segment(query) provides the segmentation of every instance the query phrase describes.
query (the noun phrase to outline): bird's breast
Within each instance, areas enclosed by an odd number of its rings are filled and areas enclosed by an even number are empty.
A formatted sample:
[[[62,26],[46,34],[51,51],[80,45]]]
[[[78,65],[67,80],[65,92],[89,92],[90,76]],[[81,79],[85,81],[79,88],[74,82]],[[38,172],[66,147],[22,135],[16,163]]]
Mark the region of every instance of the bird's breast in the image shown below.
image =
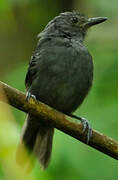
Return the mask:
[[[32,93],[36,95],[39,100],[55,108],[56,109],[65,113],[69,113],[73,111],[82,103],[88,92],[90,88],[92,83],[93,73],[93,66],[91,56],[85,48],[78,45],[79,44],[74,44],[74,46],[69,45],[71,46],[66,47],[62,46],[57,47],[56,44],[53,48],[48,48],[48,52],[43,55],[43,61],[39,63],[37,79],[36,77],[35,81],[32,87]]]

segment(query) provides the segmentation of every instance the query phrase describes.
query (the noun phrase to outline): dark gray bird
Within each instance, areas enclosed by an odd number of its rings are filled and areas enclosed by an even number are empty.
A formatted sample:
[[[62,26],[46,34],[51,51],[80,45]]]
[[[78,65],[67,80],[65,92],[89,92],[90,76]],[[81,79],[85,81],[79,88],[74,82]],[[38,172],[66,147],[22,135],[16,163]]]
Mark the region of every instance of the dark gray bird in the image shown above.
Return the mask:
[[[89,124],[87,120],[83,118],[74,116],[72,114],[81,104],[85,98],[89,91],[91,87],[93,78],[93,65],[92,58],[86,47],[83,44],[88,28],[94,25],[101,23],[107,19],[106,17],[89,18],[77,12],[65,12],[56,17],[51,21],[47,25],[43,31],[39,34],[40,40],[38,41],[38,45],[31,58],[25,82],[27,91],[27,100],[32,96],[46,104],[68,115],[75,117],[81,121],[83,125],[83,128],[88,130],[88,134],[87,141],[89,141],[91,134],[91,129]],[[22,147],[25,146],[29,149],[30,153],[34,154],[38,159],[40,164],[43,169],[47,168],[50,159],[52,147],[52,142],[54,130],[51,126],[43,123],[37,124],[35,118],[29,114],[28,115],[23,130],[22,135],[21,142],[18,148],[17,155],[17,161],[25,167],[28,166],[27,160],[22,160]]]

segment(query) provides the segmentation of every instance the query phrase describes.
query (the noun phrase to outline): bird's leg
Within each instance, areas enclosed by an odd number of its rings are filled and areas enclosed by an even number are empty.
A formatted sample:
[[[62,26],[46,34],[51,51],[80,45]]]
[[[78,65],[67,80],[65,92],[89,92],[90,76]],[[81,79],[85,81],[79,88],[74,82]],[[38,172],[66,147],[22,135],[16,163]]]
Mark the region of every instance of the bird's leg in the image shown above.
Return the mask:
[[[90,139],[92,135],[92,129],[87,119],[86,119],[82,117],[81,117],[71,114],[70,116],[79,120],[80,120],[83,126],[83,132],[82,130],[83,134],[86,130],[88,131],[87,134],[87,144],[88,144]]]
[[[36,96],[32,94],[28,91],[26,93],[26,101],[29,101],[31,97],[32,98],[35,100],[36,100]]]

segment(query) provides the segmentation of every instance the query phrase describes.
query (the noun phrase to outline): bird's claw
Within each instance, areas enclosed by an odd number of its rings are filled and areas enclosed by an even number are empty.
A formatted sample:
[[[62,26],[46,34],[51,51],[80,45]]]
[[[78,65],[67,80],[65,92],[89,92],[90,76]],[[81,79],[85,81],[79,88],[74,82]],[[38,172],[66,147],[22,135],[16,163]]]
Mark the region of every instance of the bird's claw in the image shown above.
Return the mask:
[[[28,91],[27,90],[26,96],[26,100],[27,102],[31,99],[29,98],[34,98],[32,99],[36,100],[36,96],[32,94]]]
[[[88,131],[87,134],[87,144],[88,144],[90,139],[92,135],[92,129],[87,119],[83,118],[80,118],[80,120],[83,126],[83,131],[82,129],[83,134],[86,130]]]
[[[81,121],[81,122],[83,126],[82,134],[83,133],[87,130],[87,142],[86,143],[88,144],[92,135],[92,129],[87,119],[80,117],[79,117],[75,115],[72,115],[71,113],[71,117],[73,117]]]

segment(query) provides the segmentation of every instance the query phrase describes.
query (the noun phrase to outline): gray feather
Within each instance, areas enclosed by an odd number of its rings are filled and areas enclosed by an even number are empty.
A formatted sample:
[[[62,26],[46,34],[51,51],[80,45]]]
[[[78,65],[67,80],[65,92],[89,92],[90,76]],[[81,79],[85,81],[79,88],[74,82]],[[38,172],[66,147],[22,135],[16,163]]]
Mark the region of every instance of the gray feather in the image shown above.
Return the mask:
[[[33,117],[28,115],[28,116],[24,124],[21,135],[21,140],[17,150],[16,157],[16,159],[19,165],[24,167],[27,170],[25,171],[30,171],[32,168],[34,164],[34,158],[32,157],[36,156],[37,157],[42,169],[48,168],[47,167],[50,159],[52,148],[52,142],[54,130],[53,128],[42,125],[43,124],[36,123],[36,119]]]

